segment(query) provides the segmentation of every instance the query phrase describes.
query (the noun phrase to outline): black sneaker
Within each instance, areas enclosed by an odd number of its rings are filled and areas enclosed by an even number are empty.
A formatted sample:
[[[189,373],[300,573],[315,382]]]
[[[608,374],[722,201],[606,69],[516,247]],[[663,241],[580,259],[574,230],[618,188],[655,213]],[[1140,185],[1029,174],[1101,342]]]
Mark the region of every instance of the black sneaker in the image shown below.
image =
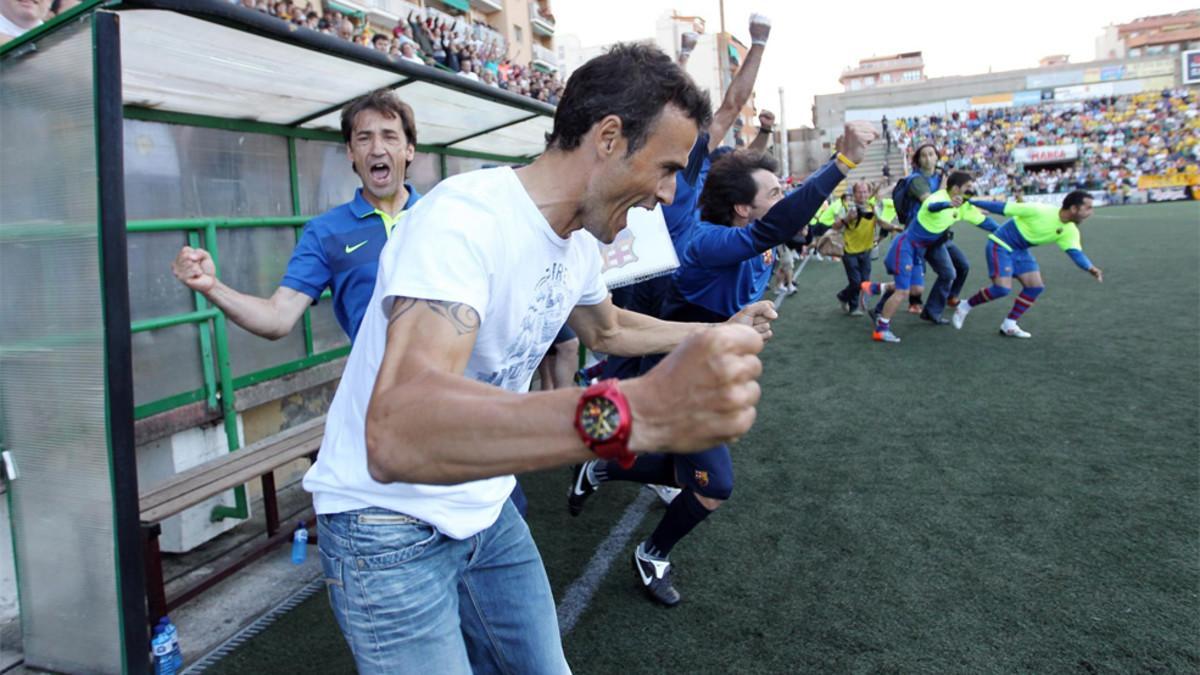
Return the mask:
[[[674,587],[671,580],[671,569],[672,565],[669,561],[649,556],[644,550],[644,541],[635,550],[633,557],[633,566],[640,585],[649,598],[669,608],[679,604],[681,597],[679,593]]]
[[[586,499],[598,489],[598,485],[593,485],[589,479],[587,469],[590,465],[599,460],[593,460],[572,467],[572,483],[568,493],[568,510],[571,516],[578,516],[582,511]]]
[[[946,325],[950,323],[950,321],[943,317],[934,317],[925,309],[923,309],[918,317],[935,325]]]

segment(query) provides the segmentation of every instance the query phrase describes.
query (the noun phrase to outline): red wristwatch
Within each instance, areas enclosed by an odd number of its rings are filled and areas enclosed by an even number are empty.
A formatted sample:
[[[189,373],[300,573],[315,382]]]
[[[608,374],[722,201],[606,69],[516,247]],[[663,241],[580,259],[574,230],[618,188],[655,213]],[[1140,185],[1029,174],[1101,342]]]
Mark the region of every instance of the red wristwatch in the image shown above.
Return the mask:
[[[632,417],[628,402],[620,390],[616,379],[608,379],[589,386],[582,394],[576,410],[575,427],[584,443],[600,458],[617,461],[622,468],[628,469],[634,464],[636,457],[629,449]]]

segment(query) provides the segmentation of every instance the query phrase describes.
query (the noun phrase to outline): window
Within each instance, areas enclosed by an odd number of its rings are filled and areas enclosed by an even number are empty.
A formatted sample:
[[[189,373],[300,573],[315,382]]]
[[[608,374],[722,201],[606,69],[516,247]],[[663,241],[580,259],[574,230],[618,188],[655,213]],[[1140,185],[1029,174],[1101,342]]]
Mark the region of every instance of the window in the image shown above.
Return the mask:
[[[523,31],[521,26],[513,24],[513,32],[514,42],[518,44],[523,44]]]
[[[1169,45],[1167,49],[1169,53],[1178,53],[1180,50],[1180,46],[1177,42]]]
[[[881,83],[890,83],[892,80],[892,73],[883,73],[880,78]]]
[[[1136,58],[1142,55],[1142,48],[1132,48],[1128,50],[1128,56],[1132,58]]]

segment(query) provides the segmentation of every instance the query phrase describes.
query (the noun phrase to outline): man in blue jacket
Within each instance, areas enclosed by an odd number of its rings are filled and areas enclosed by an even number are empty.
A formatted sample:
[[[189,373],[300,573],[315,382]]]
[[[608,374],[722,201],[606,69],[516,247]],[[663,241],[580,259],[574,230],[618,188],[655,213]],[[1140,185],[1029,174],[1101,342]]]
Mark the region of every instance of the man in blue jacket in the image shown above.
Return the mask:
[[[772,157],[752,152],[736,152],[713,162],[700,198],[701,222],[695,227],[662,310],[663,317],[673,321],[722,322],[762,297],[771,276],[772,248],[790,240],[810,220],[844,177],[865,157],[867,145],[878,135],[870,123],[852,122],[846,125],[839,152],[787,197],[775,173],[776,164]],[[678,485],[683,492],[671,502],[656,529],[634,551],[633,566],[643,589],[652,600],[669,607],[678,604],[682,597],[672,584],[669,554],[674,546],[730,497],[734,483],[729,447],[722,445],[685,458],[664,454],[641,455],[629,470],[614,462],[594,460],[577,467],[569,503],[575,513],[603,481],[621,480],[650,484]]]

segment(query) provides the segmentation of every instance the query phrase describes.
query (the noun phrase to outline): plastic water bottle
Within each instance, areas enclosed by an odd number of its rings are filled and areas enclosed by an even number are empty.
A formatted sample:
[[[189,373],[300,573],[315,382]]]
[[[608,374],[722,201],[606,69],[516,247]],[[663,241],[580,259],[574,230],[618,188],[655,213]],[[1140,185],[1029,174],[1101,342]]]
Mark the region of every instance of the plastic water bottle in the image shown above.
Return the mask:
[[[153,656],[153,666],[155,675],[175,675],[177,671],[171,652],[170,639],[161,626],[156,626],[154,630],[154,636],[151,643]]]
[[[171,648],[171,653],[175,669],[181,672],[183,665],[183,659],[179,640],[177,627],[170,621],[169,617],[164,616],[160,621],[164,634],[168,636]]]
[[[303,522],[299,522],[293,536],[293,540],[291,558],[293,564],[298,565],[303,564],[306,559],[307,551],[308,531]]]

